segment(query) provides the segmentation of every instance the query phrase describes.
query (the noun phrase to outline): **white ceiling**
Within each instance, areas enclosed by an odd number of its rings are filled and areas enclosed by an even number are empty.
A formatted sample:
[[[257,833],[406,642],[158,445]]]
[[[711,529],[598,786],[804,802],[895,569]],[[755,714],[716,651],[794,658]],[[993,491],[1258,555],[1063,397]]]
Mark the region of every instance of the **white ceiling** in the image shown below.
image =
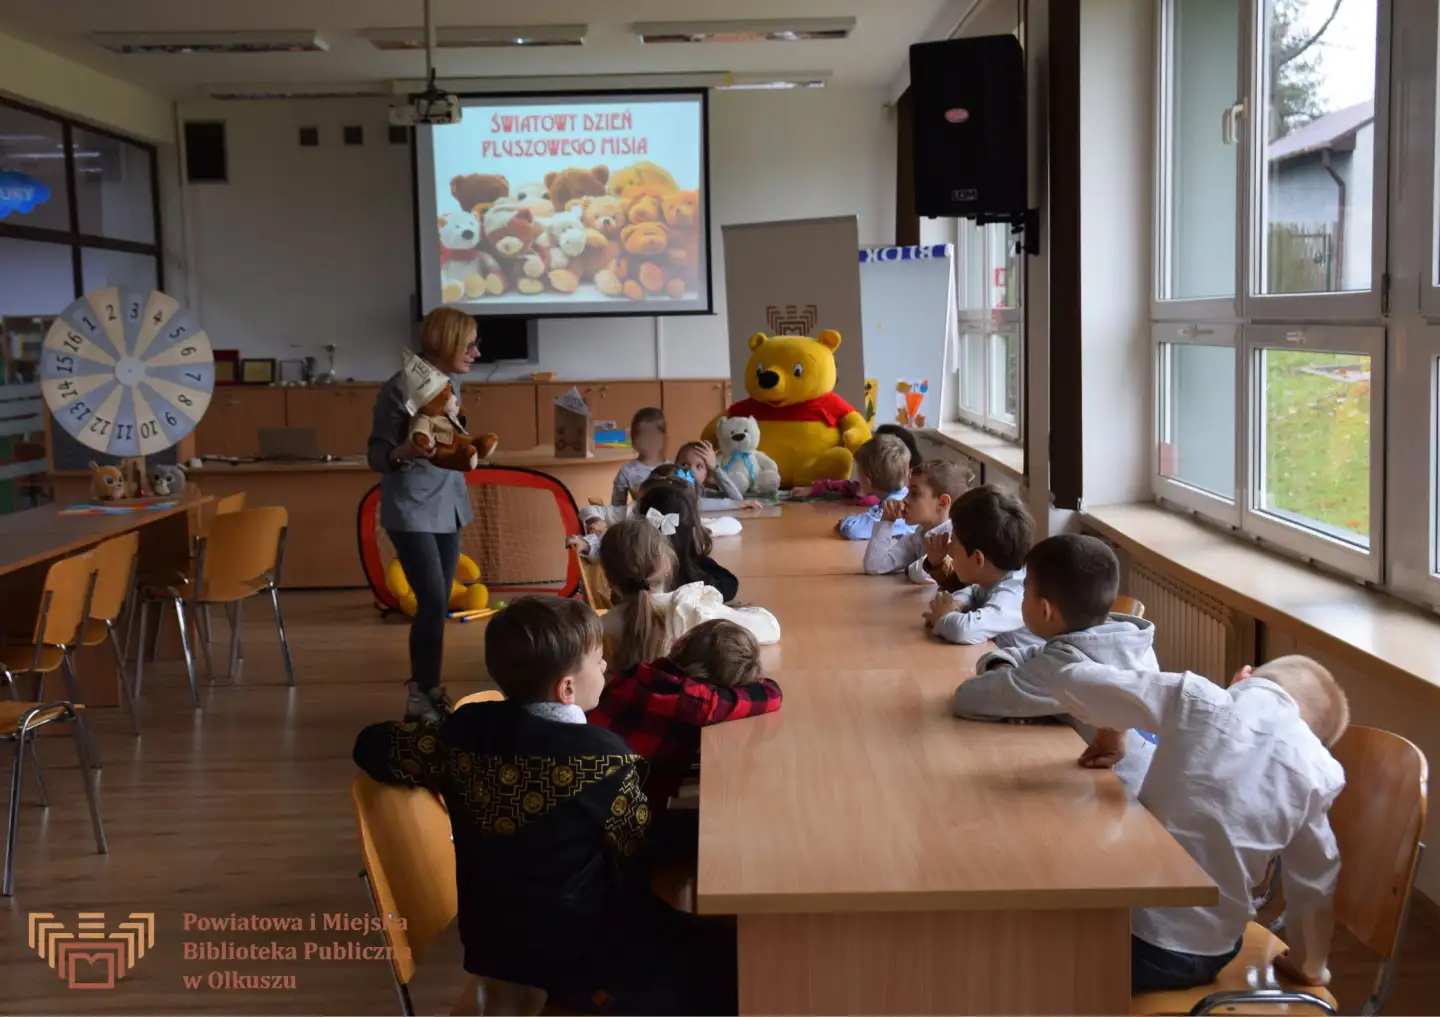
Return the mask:
[[[906,64],[908,44],[923,38],[952,0],[573,0],[434,0],[434,19],[437,26],[571,24],[590,25],[584,47],[437,50],[436,70],[443,77],[627,74],[720,71],[747,73],[830,71],[836,83],[888,84]],[[174,97],[193,96],[213,84],[357,82],[422,78],[425,60],[421,52],[379,52],[357,34],[365,28],[413,28],[423,23],[423,0],[35,0],[0,14],[0,29],[90,67]],[[115,55],[88,41],[89,32],[123,31],[315,29],[329,46],[327,53],[204,55]],[[843,17],[857,19],[851,37],[842,41],[644,45],[629,28],[632,22]]]

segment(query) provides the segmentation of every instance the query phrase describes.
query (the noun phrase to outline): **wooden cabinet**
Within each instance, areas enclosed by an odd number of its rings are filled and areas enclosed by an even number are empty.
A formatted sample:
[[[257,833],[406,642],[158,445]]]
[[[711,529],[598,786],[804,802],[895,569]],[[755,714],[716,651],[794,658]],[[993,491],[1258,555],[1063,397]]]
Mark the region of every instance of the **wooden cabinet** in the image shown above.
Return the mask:
[[[709,379],[691,380],[666,380],[662,382],[663,407],[666,415],[671,456],[685,442],[699,439],[704,428],[719,415],[724,413],[730,402],[728,381]]]
[[[259,432],[261,428],[286,426],[286,390],[281,387],[217,386],[207,410],[194,432],[197,455],[252,456],[259,453]]]
[[[318,449],[321,453],[342,456],[364,455],[371,429],[374,404],[380,390],[380,385],[344,385],[340,386],[320,386],[284,389],[286,408],[284,426],[295,428],[313,428],[316,432]]]
[[[462,398],[467,419],[467,428],[472,435],[492,431],[499,436],[499,448],[510,451],[521,451],[535,448],[539,443],[537,428],[537,386],[529,382],[517,383],[488,383],[468,384],[462,385]],[[551,423],[553,433],[553,413]]]

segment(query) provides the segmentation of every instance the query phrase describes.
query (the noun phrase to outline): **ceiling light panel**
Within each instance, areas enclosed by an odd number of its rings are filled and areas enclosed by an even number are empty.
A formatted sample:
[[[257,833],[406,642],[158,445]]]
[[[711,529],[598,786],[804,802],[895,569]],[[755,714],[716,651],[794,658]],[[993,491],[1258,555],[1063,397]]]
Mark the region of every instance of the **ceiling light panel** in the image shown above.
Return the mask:
[[[583,46],[588,30],[587,24],[573,25],[513,26],[469,26],[439,27],[436,31],[436,46],[441,49],[526,47]],[[422,50],[425,44],[424,30],[420,28],[398,29],[366,29],[359,34],[380,50]]]
[[[135,33],[95,33],[90,36],[91,41],[112,52],[124,55],[168,55],[300,52],[325,52],[329,47],[314,30],[294,31],[145,32]]]
[[[670,43],[732,43],[782,41],[833,41],[847,39],[855,26],[855,18],[828,18],[819,19],[694,22],[672,22],[638,23],[632,26],[634,32],[647,44]]]

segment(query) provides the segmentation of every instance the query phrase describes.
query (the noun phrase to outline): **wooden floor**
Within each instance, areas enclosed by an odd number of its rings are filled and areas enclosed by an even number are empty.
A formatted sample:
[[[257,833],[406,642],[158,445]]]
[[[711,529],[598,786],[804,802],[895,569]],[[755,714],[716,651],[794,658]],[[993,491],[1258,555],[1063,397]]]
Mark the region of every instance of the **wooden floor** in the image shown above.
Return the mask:
[[[6,1013],[245,1013],[392,1014],[400,1010],[384,961],[303,959],[306,948],[348,943],[377,945],[378,936],[324,930],[324,915],[368,915],[347,788],[354,771],[349,756],[355,733],[363,724],[397,715],[402,705],[408,629],[402,621],[380,622],[364,592],[287,593],[284,600],[298,686],[286,688],[269,613],[253,602],[242,626],[248,657],[240,681],[219,677],[203,685],[201,713],[191,712],[181,669],[171,662],[147,668],[142,738],[136,740],[117,711],[98,711],[95,720],[105,764],[101,779],[110,855],[96,856],[69,740],[45,739],[42,747],[52,806],[42,811],[28,778],[23,798],[16,896],[0,901],[0,1010]],[[71,990],[26,944],[27,913],[48,912],[73,926],[78,911],[104,912],[110,928],[133,912],[157,914],[156,945],[116,988],[106,991]],[[1422,899],[1413,912],[1401,969],[1386,1012],[1396,1014],[1440,1014],[1440,915]],[[464,980],[453,933],[423,964],[414,986],[418,1013],[446,1013]],[[481,625],[452,625],[447,631],[446,682],[455,696],[485,688]],[[1343,1012],[1356,1013],[1370,987],[1374,964],[1344,935],[1331,964]],[[228,943],[246,948],[273,943],[301,954],[295,961],[186,960],[184,950]],[[212,972],[295,977],[295,989],[187,989],[183,976],[210,978]],[[186,931],[186,914],[207,918],[301,919],[306,931]],[[217,615],[215,656],[222,669],[228,633]]]

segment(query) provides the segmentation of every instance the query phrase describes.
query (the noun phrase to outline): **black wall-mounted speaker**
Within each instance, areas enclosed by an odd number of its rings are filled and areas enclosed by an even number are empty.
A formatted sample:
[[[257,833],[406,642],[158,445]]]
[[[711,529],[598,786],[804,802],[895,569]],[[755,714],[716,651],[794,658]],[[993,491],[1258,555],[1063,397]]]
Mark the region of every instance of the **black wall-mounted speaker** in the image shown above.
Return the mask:
[[[190,183],[225,183],[228,173],[225,124],[221,122],[199,121],[186,121],[183,127],[186,179]]]
[[[1026,96],[1024,54],[1018,39],[1011,34],[916,44],[910,47],[910,88],[913,105],[913,156],[916,214],[923,216],[1019,221],[1027,208]]]

